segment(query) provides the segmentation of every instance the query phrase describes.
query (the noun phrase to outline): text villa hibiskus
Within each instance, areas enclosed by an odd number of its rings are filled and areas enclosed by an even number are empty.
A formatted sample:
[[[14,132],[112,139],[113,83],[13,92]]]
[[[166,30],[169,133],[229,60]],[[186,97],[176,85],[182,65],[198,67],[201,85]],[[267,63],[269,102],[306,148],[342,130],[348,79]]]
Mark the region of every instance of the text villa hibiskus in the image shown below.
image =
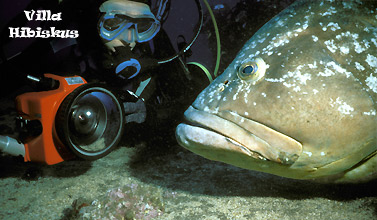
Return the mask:
[[[77,30],[58,30],[54,27],[50,27],[50,29],[44,30],[40,27],[38,27],[34,30],[29,27],[9,27],[10,34],[9,35],[10,38],[76,38],[80,35]],[[26,18],[30,21],[34,20],[37,21],[60,21],[63,19],[61,18],[62,12],[54,14],[49,10],[41,10],[33,11],[35,10],[28,11],[24,11]]]

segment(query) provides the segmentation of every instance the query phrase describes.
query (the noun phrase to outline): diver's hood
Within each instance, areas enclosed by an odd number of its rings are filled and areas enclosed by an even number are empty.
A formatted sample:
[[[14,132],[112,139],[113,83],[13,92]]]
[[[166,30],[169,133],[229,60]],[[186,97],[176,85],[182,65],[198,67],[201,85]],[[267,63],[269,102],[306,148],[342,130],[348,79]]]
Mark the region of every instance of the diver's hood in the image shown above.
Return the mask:
[[[127,0],[110,0],[103,3],[100,7],[101,12],[105,13],[99,21],[98,27],[100,35],[104,40],[109,41],[116,39],[124,41],[128,43],[139,42],[145,42],[150,40],[157,34],[160,29],[160,23],[150,9],[149,6],[143,3],[135,2]]]

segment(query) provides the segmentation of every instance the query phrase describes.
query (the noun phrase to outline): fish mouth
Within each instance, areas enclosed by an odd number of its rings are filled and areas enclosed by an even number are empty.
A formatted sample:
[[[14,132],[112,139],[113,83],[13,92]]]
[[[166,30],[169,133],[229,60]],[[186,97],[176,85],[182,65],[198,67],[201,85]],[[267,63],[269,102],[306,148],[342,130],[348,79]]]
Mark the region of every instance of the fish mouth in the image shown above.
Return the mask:
[[[209,112],[196,109],[191,105],[184,113],[186,122],[178,125],[176,131],[176,136],[179,144],[193,152],[213,160],[219,160],[219,155],[226,157],[228,153],[232,153],[239,154],[259,160],[266,160],[288,165],[293,164],[302,152],[302,144],[290,137],[272,129],[260,123],[230,111],[224,111],[213,114]]]

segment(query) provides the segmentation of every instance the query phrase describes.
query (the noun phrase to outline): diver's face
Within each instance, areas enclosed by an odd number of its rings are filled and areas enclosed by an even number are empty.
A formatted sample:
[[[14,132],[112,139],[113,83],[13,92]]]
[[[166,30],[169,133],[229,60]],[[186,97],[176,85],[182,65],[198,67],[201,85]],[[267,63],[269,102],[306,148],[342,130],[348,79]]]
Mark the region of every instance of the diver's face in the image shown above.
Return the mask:
[[[128,43],[124,41],[117,39],[113,39],[115,40],[110,40],[112,41],[105,42],[105,46],[112,52],[116,52],[115,47],[123,46],[127,46],[131,48],[131,50],[136,46],[136,42]]]
[[[158,21],[152,12],[148,4],[137,2],[139,1],[119,0],[108,0],[101,4],[99,9],[102,14],[98,22],[98,32],[110,51],[115,51],[115,47],[124,46],[129,46],[132,50],[135,46],[136,42],[140,43],[149,41],[159,32],[161,25],[159,19]]]

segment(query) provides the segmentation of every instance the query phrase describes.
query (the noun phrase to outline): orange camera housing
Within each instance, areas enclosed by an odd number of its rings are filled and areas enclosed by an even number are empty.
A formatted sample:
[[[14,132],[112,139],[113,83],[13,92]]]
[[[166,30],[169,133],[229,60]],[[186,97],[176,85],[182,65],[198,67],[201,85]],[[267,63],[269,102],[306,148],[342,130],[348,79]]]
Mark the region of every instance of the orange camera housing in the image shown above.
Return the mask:
[[[88,83],[80,76],[63,77],[50,74],[46,74],[43,76],[59,81],[59,87],[53,90],[37,92],[30,92],[17,96],[16,101],[16,106],[19,116],[27,120],[39,120],[42,126],[42,132],[39,136],[27,138],[24,143],[25,151],[24,161],[26,162],[30,161],[43,163],[51,165],[73,158],[74,156],[62,143],[59,139],[55,129],[55,118],[60,105],[66,97],[68,95],[74,90],[82,85]]]

